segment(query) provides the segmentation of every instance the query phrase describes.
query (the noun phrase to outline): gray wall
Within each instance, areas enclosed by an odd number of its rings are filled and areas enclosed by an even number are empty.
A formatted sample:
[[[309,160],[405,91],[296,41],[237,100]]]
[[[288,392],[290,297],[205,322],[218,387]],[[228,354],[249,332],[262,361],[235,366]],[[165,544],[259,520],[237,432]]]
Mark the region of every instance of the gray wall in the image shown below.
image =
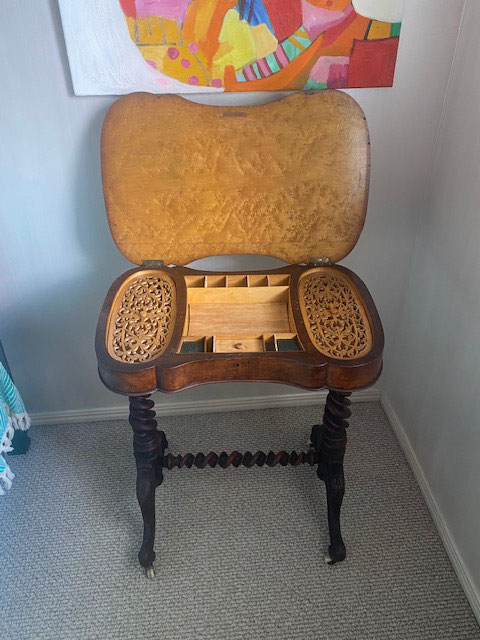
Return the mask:
[[[388,397],[408,437],[444,520],[480,598],[480,311],[480,41],[477,34],[480,21],[480,1],[471,0],[466,2],[466,9],[434,159],[433,171],[412,261],[409,284],[391,363],[384,380]]]
[[[0,53],[2,148],[0,172],[1,290],[0,333],[18,384],[31,412],[83,409],[124,405],[125,400],[105,390],[97,378],[93,340],[98,313],[106,291],[114,278],[129,267],[114,246],[109,233],[102,200],[99,159],[100,124],[113,98],[74,97],[72,91],[58,9],[55,0],[17,0],[0,4]],[[406,284],[413,242],[424,200],[438,126],[464,0],[407,0],[395,88],[352,91],[366,112],[371,131],[373,158],[371,197],[366,226],[359,243],[345,264],[355,269],[368,284],[383,319],[387,337],[386,360],[389,360]],[[291,390],[285,387],[240,384],[208,386],[165,398],[165,402],[184,399],[255,395]],[[265,101],[267,95],[225,95],[224,101],[239,103]],[[228,260],[231,265],[250,264],[249,260]],[[223,259],[210,262],[222,269]]]

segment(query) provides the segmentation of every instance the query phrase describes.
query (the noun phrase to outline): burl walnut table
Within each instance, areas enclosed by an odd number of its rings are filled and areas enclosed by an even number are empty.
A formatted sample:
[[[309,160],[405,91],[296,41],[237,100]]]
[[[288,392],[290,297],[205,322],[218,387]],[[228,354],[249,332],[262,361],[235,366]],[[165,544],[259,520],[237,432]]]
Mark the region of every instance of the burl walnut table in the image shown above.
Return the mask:
[[[317,475],[326,485],[330,544],[326,561],[335,564],[347,555],[340,531],[340,512],[344,491],[344,458],[351,392],[371,386],[381,373],[384,340],[380,319],[368,290],[355,273],[337,264],[354,248],[363,226],[367,207],[369,176],[369,136],[364,114],[354,100],[342,92],[326,91],[314,94],[297,93],[269,105],[249,107],[219,107],[199,105],[175,96],[133,94],[116,100],[106,116],[102,134],[102,174],[107,215],[113,238],[124,256],[138,266],[117,278],[107,294],[98,323],[96,346],[101,380],[112,391],[128,396],[137,472],[137,495],[145,525],[139,560],[150,578],[154,576],[155,490],[162,482],[164,468],[316,464]],[[314,390],[329,389],[322,425],[313,426],[309,451],[171,455],[164,432],[157,430],[152,392],[177,392],[196,385],[227,381],[269,381]],[[262,254],[276,257],[290,264],[275,270],[233,273],[199,271],[183,266],[199,258],[227,254]]]

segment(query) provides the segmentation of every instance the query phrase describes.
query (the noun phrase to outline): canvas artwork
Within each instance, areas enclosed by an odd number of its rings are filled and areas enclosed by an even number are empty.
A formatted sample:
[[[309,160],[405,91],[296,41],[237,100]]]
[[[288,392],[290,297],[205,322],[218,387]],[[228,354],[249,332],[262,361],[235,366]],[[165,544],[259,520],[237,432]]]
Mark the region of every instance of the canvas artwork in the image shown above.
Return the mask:
[[[176,93],[209,92],[267,91],[336,88],[380,87],[393,86],[404,0],[60,0],[62,20],[75,92],[79,95],[120,94],[141,91]]]

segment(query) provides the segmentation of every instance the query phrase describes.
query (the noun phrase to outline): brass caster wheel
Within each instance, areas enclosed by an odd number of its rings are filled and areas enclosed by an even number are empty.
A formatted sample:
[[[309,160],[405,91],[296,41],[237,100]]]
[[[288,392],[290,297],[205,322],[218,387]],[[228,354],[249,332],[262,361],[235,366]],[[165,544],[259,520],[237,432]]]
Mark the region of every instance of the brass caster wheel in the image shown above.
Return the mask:
[[[146,568],[146,576],[148,579],[152,579],[155,578],[155,570],[153,565],[150,565],[152,566]]]

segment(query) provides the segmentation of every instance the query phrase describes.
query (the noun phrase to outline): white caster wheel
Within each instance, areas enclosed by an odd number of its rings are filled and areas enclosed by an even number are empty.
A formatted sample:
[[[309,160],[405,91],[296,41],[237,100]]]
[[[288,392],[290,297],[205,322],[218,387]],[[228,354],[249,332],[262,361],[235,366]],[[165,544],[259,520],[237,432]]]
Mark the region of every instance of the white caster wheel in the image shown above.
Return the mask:
[[[153,566],[153,565],[147,568],[146,569],[146,576],[148,579],[152,579],[155,578],[155,570]]]

